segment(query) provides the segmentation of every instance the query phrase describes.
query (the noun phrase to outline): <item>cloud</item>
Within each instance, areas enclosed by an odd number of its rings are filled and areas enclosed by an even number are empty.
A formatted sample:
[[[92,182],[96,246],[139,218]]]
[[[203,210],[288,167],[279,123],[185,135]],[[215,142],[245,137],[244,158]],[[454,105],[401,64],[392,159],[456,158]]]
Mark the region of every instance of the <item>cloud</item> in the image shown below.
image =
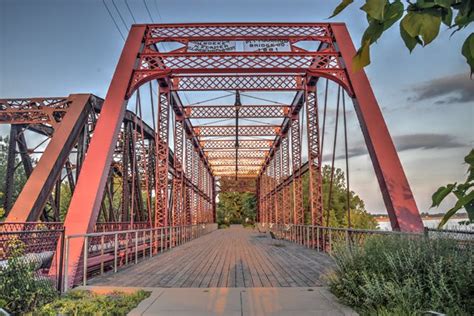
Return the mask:
[[[446,149],[463,147],[467,145],[457,140],[456,136],[446,134],[413,133],[415,134],[410,134],[394,136],[393,139],[398,152],[416,149]],[[366,155],[368,153],[365,142],[360,141],[353,147],[349,148],[348,152],[349,158]],[[336,156],[336,159],[341,159],[345,157],[342,153],[341,155]],[[325,159],[330,159],[330,155],[325,155]]]
[[[408,101],[414,102],[433,99],[439,99],[434,102],[436,104],[442,104],[463,103],[474,102],[474,81],[470,80],[467,74],[457,74],[457,75],[431,80],[415,86],[411,90],[414,94],[414,96],[408,98]]]

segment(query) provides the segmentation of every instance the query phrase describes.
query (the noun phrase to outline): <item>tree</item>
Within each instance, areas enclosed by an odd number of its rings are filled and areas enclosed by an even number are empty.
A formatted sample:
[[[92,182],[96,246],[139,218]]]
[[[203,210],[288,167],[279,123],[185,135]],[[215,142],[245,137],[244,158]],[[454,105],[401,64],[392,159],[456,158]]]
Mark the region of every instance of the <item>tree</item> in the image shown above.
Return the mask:
[[[345,174],[339,167],[334,170],[333,184],[331,198],[331,207],[329,211],[329,227],[348,227],[347,204],[347,198]],[[349,200],[351,223],[351,228],[370,229],[377,229],[377,223],[375,219],[366,211],[364,201],[353,191],[349,191]],[[331,171],[331,168],[328,164],[322,167],[322,180],[323,202],[324,217],[323,226],[327,225],[326,220],[326,212],[329,208],[329,198]],[[305,211],[305,221],[308,225],[311,219],[310,216],[309,189],[309,175],[307,172],[303,177],[303,204]]]
[[[467,178],[464,183],[455,183],[440,187],[432,196],[432,207],[438,207],[447,196],[452,193],[457,199],[455,205],[448,210],[440,221],[438,228],[442,228],[450,218],[460,210],[464,208],[467,211],[470,223],[474,223],[474,189],[473,191],[474,183],[474,149],[472,149],[468,155],[464,159],[466,164],[468,164]]]
[[[471,0],[421,0],[407,1],[395,0],[391,1],[387,0],[364,0],[364,4],[360,9],[366,13],[368,26],[364,33],[361,41],[361,45],[353,59],[353,63],[356,70],[364,67],[370,63],[370,46],[378,40],[385,31],[393,26],[397,21],[401,20],[399,24],[401,37],[410,52],[418,45],[426,46],[431,43],[438,35],[442,23],[450,29],[454,29],[453,34],[458,31],[467,27],[470,23],[474,21],[474,2]],[[471,77],[474,70],[474,33],[471,33],[466,39],[462,47],[462,54],[466,59],[471,71]],[[331,17],[333,17],[337,15],[353,2],[353,0],[343,0],[335,9]]]
[[[247,222],[254,223],[256,216],[256,198],[255,194],[247,192],[221,192],[219,195],[219,201],[217,205],[217,220],[219,224],[244,224]]]
[[[0,136],[0,193],[0,219],[3,219],[7,211],[3,209],[5,196],[5,189],[6,181],[8,156],[9,138],[8,136],[4,137]],[[14,185],[13,192],[13,200],[15,200],[21,191],[23,187],[26,182],[26,175],[22,166],[19,166],[20,161],[16,156],[15,159],[15,166],[18,166],[15,171],[13,185]]]

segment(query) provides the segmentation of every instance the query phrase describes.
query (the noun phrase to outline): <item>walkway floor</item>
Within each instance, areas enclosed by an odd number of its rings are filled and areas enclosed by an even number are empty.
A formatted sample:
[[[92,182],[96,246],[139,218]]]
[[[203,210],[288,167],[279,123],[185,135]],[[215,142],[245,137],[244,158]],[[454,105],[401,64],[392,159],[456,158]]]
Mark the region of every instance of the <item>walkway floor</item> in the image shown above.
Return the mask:
[[[116,287],[86,286],[81,288],[104,294],[112,291],[133,292],[139,289],[151,292],[150,296],[129,313],[128,316],[136,316],[140,315],[149,316],[155,315],[164,316],[298,316],[353,316],[358,315],[355,311],[339,303],[335,297],[325,287],[287,288],[212,288],[205,289],[195,288],[126,288]]]
[[[331,258],[325,254],[286,241],[274,240],[268,235],[259,233],[250,229],[245,229],[240,226],[216,231],[135,265],[125,268],[115,274],[107,274],[90,280],[91,285],[134,287],[210,288],[229,287],[247,288],[252,287],[316,287],[324,284],[324,275],[333,264]]]

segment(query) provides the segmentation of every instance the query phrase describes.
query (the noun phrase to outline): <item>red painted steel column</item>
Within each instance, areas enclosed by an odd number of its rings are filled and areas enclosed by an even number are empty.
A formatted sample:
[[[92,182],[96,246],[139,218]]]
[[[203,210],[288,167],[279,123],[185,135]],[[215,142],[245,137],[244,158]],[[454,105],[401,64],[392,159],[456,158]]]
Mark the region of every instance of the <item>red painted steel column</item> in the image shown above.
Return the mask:
[[[331,27],[339,50],[346,65],[349,78],[355,95],[353,99],[355,110],[358,116],[364,136],[375,171],[393,229],[408,232],[423,232],[423,224],[414,198],[407,179],[382,114],[367,77],[363,70],[356,72],[352,72],[352,58],[356,52],[348,31],[344,23],[333,23]]]
[[[137,57],[142,45],[142,40],[145,34],[145,26],[132,26],[113,77],[105,100],[85,159],[77,183],[75,191],[72,197],[68,212],[64,222],[66,235],[83,234],[93,231],[100,208],[112,158],[126,107],[126,95],[135,65],[137,61]],[[69,245],[69,265],[65,270],[70,276],[69,280],[73,280],[76,274],[79,262],[81,260],[84,238],[73,238]]]

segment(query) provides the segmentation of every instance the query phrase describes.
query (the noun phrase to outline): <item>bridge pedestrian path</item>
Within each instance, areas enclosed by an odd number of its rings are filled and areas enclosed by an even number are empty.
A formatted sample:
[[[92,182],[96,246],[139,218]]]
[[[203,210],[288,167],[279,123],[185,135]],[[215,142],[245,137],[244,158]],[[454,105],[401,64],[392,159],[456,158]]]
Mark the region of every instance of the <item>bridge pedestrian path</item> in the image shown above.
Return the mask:
[[[331,258],[327,255],[287,241],[273,239],[268,235],[239,225],[224,229],[220,229],[204,236],[184,244],[169,251],[126,268],[116,273],[106,274],[90,279],[90,285],[129,287],[188,288],[231,288],[292,287],[317,287],[325,285],[324,276],[334,264]]]

